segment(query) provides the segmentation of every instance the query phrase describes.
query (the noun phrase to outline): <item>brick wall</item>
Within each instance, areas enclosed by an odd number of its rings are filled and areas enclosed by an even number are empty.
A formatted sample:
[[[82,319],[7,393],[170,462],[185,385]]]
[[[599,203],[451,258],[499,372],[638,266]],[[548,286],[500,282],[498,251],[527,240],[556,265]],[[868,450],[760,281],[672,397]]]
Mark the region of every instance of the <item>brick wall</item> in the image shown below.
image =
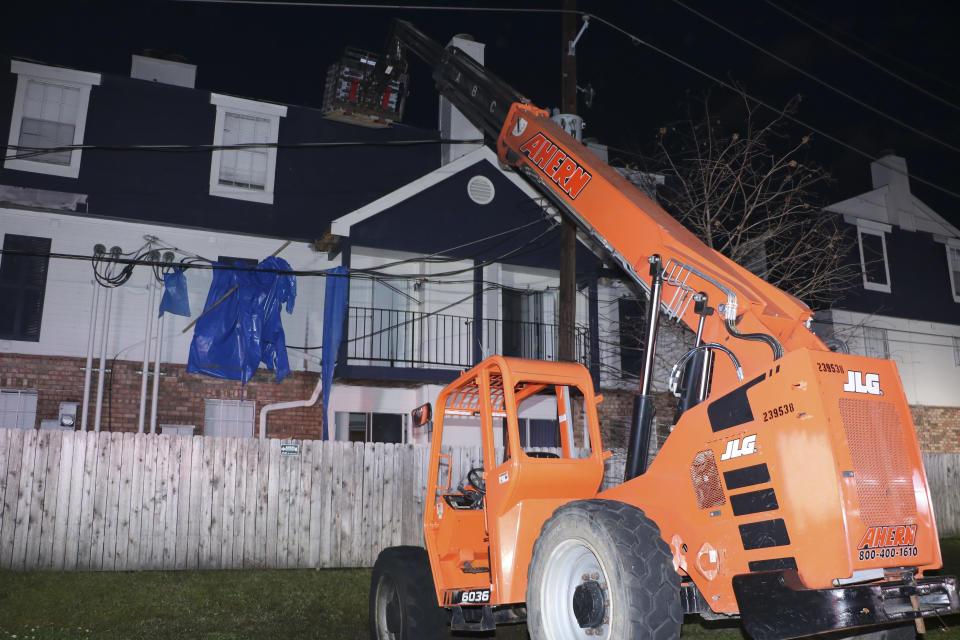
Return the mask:
[[[309,398],[317,381],[317,373],[293,372],[280,384],[275,384],[272,372],[260,370],[244,388],[239,382],[186,373],[184,365],[163,364],[158,405],[158,423],[196,425],[195,434],[203,434],[205,399],[255,400],[257,420],[261,409],[265,404]],[[0,388],[20,390],[34,389],[38,390],[37,427],[42,419],[57,419],[60,402],[82,402],[84,360],[80,358],[0,354]],[[138,373],[141,362],[118,360],[109,363],[105,382],[102,430],[135,432],[137,428],[141,379]],[[960,408],[913,406],[911,410],[918,433],[921,449],[925,453],[960,453]],[[625,448],[632,414],[634,391],[604,390],[598,410],[601,433],[605,448]],[[321,438],[322,411],[319,402],[314,407],[283,410],[270,415],[267,437],[313,439]],[[676,411],[676,401],[670,393],[655,393],[657,437],[658,445],[666,439]],[[94,371],[88,425],[93,421],[97,375]],[[574,408],[576,424],[582,424],[582,405]],[[580,430],[574,431],[579,441]]]
[[[918,434],[920,446],[923,453],[960,453],[960,408],[944,407],[912,406],[911,410]],[[603,400],[598,407],[598,414],[601,432],[605,448],[626,448],[628,428],[632,417],[634,391],[606,390],[602,392]],[[676,400],[669,392],[655,393],[657,438],[658,446],[663,443],[669,433],[669,427],[673,424],[677,406]]]
[[[256,420],[262,407],[269,403],[308,399],[317,383],[317,373],[293,372],[279,384],[275,383],[273,373],[261,369],[244,387],[238,382],[185,373],[186,365],[162,364],[158,399],[158,424],[191,424],[196,426],[195,434],[202,434],[206,399],[252,400],[256,402]],[[82,402],[85,360],[80,358],[0,354],[0,388],[21,390],[34,389],[38,390],[37,427],[42,419],[57,419],[60,402]],[[108,362],[104,388],[101,431],[137,432],[141,379],[139,373],[142,362],[118,360]],[[314,407],[282,410],[269,415],[267,437],[287,438],[320,439],[322,431],[322,414],[319,401]],[[93,371],[88,426],[92,426],[95,406],[97,372]],[[148,404],[152,388],[152,376],[148,390]],[[146,420],[149,431],[149,404]],[[259,427],[258,421],[254,426],[255,434]]]
[[[604,448],[626,448],[630,426],[632,419],[635,391],[611,390],[602,391],[603,400],[598,406],[598,417]],[[657,447],[664,441],[669,433],[669,427],[673,424],[676,410],[676,400],[669,392],[654,392],[656,412],[655,419]]]
[[[952,407],[911,406],[911,411],[918,434],[921,450],[925,453],[960,453],[960,408]]]

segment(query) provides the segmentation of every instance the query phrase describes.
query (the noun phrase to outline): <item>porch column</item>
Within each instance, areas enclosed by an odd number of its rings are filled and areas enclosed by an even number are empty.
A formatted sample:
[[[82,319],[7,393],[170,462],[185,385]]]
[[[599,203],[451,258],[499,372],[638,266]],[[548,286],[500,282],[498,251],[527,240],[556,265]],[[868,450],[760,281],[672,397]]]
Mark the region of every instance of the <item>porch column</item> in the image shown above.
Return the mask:
[[[475,266],[474,271],[473,294],[473,324],[472,341],[473,363],[475,365],[482,361],[483,357],[483,295],[484,291],[483,282],[483,266]],[[475,265],[479,265],[481,261],[474,259]]]
[[[598,274],[594,272],[588,276],[588,296],[589,334],[589,363],[588,367],[594,382],[595,390],[599,389],[600,381],[600,356],[599,321]]]

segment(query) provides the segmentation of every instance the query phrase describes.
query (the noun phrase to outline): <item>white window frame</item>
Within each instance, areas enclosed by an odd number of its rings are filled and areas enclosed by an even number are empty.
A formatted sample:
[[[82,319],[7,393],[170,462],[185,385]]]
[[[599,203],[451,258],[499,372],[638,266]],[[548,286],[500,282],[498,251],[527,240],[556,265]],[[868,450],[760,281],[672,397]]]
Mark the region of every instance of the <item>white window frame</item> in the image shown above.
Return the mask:
[[[70,150],[71,159],[69,165],[61,165],[24,158],[17,158],[21,129],[28,84],[32,80],[54,84],[79,90],[80,95],[72,145],[83,145],[91,87],[101,85],[101,74],[48,66],[11,59],[11,72],[18,75],[4,168],[72,178],[78,178],[81,162],[81,149]]]
[[[270,123],[270,135],[268,143],[275,145],[278,141],[279,119],[286,116],[287,110],[286,106],[256,101],[219,94],[211,93],[210,102],[216,106],[216,113],[213,146],[223,145],[225,119],[228,114],[264,119]],[[213,151],[212,156],[210,178],[210,195],[270,204],[274,202],[274,191],[277,151],[276,146],[270,146],[267,150],[267,162],[266,183],[263,190],[220,184],[221,151]]]
[[[960,255],[960,240],[948,239],[945,243],[945,247],[947,262],[948,278],[949,276],[951,294],[954,301],[960,303],[960,296],[957,292],[960,287],[960,283],[956,282],[954,276],[954,271],[951,262],[951,250],[958,252]]]
[[[891,293],[891,284],[889,262],[886,246],[885,238],[885,234],[891,232],[893,226],[885,224],[864,220],[857,219],[858,245],[860,260],[863,283],[863,287],[867,290]],[[872,235],[880,237],[883,254],[883,262],[885,274],[886,284],[873,283],[868,281],[867,276],[867,271],[863,247],[862,238],[864,234]]]
[[[883,359],[891,359],[892,355],[890,349],[888,332],[887,329],[879,327],[864,326],[864,355],[868,357]],[[870,353],[870,339],[879,341],[882,345],[883,349],[883,353],[877,355]],[[872,336],[869,335],[870,332],[877,332]]]
[[[212,435],[216,437],[254,437],[256,402],[251,400],[242,400],[207,398],[205,402],[204,421],[204,436]],[[210,434],[211,424],[208,424],[208,416],[211,408],[215,408],[217,413],[216,424],[219,426],[223,424],[240,425],[236,430],[238,433],[225,436],[219,428],[220,433]],[[225,419],[221,417],[223,409],[227,407],[235,407],[239,410],[249,413],[249,421],[238,419]]]

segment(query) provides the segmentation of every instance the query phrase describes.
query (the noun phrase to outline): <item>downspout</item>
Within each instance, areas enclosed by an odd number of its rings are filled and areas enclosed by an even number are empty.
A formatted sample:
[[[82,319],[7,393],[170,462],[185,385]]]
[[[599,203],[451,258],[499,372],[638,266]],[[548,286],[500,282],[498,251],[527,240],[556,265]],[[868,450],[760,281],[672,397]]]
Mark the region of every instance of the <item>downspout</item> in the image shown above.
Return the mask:
[[[262,440],[266,438],[267,420],[269,413],[276,410],[306,407],[313,406],[320,397],[322,384],[322,376],[320,376],[311,396],[308,400],[291,401],[268,404],[262,407],[260,414],[259,433],[259,438]]]

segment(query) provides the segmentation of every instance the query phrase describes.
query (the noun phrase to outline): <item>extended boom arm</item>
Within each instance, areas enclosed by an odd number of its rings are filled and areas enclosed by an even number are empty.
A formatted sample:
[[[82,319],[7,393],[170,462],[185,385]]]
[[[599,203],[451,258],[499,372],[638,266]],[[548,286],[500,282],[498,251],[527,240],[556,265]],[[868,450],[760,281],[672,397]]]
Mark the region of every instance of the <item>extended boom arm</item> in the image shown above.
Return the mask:
[[[701,291],[720,312],[705,319],[702,332],[703,341],[723,345],[739,359],[747,373],[766,368],[785,353],[800,348],[829,350],[805,325],[813,312],[802,302],[768,283],[707,246],[637,188],[552,121],[547,114],[455,47],[443,48],[407,22],[395,22],[390,53],[382,63],[386,69],[404,69],[403,48],[413,52],[430,64],[439,91],[482,131],[502,162],[513,167],[577,225],[593,244],[603,249],[645,291],[650,292],[649,258],[659,255],[663,266],[663,312],[696,330],[700,321],[692,298]],[[714,383],[725,385],[738,379],[732,363],[720,359],[714,371]]]

